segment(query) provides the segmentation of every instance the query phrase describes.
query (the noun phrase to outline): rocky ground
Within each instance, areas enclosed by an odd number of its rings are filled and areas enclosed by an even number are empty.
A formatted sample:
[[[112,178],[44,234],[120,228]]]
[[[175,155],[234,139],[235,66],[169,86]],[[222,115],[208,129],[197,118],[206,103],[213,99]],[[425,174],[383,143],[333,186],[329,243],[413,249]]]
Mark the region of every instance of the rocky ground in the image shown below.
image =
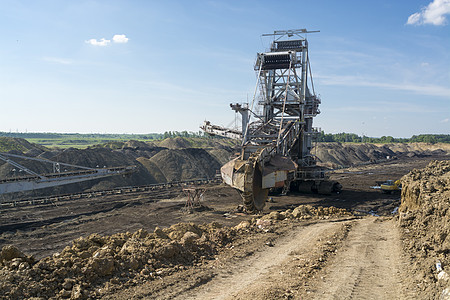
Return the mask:
[[[272,196],[261,215],[246,215],[240,211],[241,199],[237,192],[223,185],[208,184],[201,205],[194,210],[185,210],[186,196],[180,186],[157,191],[139,192],[67,200],[31,206],[1,208],[0,217],[0,298],[40,298],[166,299],[437,299],[446,293],[448,284],[448,243],[449,166],[443,151],[423,150],[417,153],[378,158],[376,163],[337,169],[331,173],[331,178],[343,184],[344,192],[334,196],[290,194],[286,196]],[[371,188],[376,182],[401,178],[404,183],[402,201],[399,194],[388,195]]]
[[[450,285],[448,272],[450,271],[450,160],[445,161],[433,161],[423,169],[414,170],[402,178],[404,187],[402,191],[402,202],[400,208],[399,223],[404,239],[403,248],[410,258],[411,270],[416,276],[413,284],[419,287],[418,296],[421,298],[430,294],[441,295],[442,299],[450,299]]]

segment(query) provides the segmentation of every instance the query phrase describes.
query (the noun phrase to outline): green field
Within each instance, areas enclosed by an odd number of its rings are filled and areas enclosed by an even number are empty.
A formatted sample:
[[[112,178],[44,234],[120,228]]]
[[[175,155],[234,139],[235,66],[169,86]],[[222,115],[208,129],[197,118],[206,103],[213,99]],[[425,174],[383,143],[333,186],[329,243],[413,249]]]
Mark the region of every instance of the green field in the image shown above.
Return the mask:
[[[61,137],[63,138],[52,138],[54,139],[48,138],[43,139],[41,138],[27,138],[25,139],[31,143],[38,144],[50,148],[54,147],[63,148],[72,148],[70,147],[76,148],[83,149],[94,145],[107,143],[117,141],[129,141],[131,138],[125,138],[107,139],[99,137],[100,138],[86,138],[78,137],[80,138],[66,137],[67,138]],[[137,140],[147,141],[149,140],[139,139],[134,138],[132,139]]]

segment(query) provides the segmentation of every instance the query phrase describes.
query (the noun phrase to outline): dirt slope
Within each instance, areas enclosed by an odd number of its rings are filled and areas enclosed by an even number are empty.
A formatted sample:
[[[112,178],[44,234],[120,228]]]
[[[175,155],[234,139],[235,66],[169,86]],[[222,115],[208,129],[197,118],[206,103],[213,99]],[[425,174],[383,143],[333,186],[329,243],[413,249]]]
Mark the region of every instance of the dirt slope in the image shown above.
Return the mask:
[[[412,171],[402,178],[403,187],[399,221],[404,239],[404,248],[413,263],[411,271],[418,274],[414,283],[422,289],[417,296],[422,299],[441,294],[447,296],[442,299],[450,299],[450,284],[449,280],[450,264],[450,160],[445,161],[433,161],[426,168]],[[442,271],[435,264],[440,262]]]
[[[132,186],[202,178],[213,178],[222,165],[229,161],[230,157],[238,150],[232,142],[224,139],[186,138],[177,137],[166,139],[162,141],[144,142],[139,141],[115,142],[99,145],[82,150],[72,148],[64,150],[50,149],[31,144],[22,139],[0,138],[0,145],[5,151],[12,150],[17,154],[25,153],[30,156],[42,158],[89,167],[109,167],[131,165],[136,165],[138,172],[128,177],[114,177],[41,191],[34,192],[35,196],[51,193],[59,194],[87,190],[96,190],[112,188],[120,186]],[[404,157],[412,158],[438,154],[450,153],[450,145],[442,144],[389,144],[383,145],[363,144],[319,143],[313,151],[321,165],[333,168],[339,168],[377,162]],[[51,165],[17,159],[18,162],[35,171],[43,173],[53,172]],[[22,175],[17,169],[15,173],[10,165],[0,161],[0,178],[14,177]],[[19,197],[32,196],[29,192]]]
[[[422,157],[434,155],[446,155],[450,154],[450,144],[437,144],[415,143],[402,144],[398,143],[394,144],[357,144],[325,143],[319,143],[312,149],[312,154],[316,155],[320,164],[327,167],[333,168],[339,168],[359,165],[369,163],[374,163],[384,161],[390,159],[396,159],[406,157],[410,158],[417,157]]]
[[[183,138],[168,139],[158,143],[147,143],[135,141],[109,143],[84,149],[48,149],[31,144],[22,139],[11,139],[3,138],[0,142],[5,146],[5,150],[11,150],[16,154],[25,154],[29,156],[93,168],[100,167],[109,167],[133,165],[137,165],[137,172],[126,177],[119,176],[63,186],[45,190],[39,190],[32,193],[28,192],[5,197],[29,197],[50,194],[64,194],[85,191],[109,189],[116,187],[146,185],[150,184],[189,180],[203,178],[214,178],[217,170],[230,158],[233,148],[226,143],[205,139],[201,141],[195,140],[191,141]],[[52,165],[23,159],[13,159],[17,162],[38,173],[53,173]],[[10,165],[0,160],[0,178],[23,176],[24,174]],[[193,148],[189,146],[204,146],[208,148]],[[74,168],[64,168],[69,171]],[[161,147],[165,145],[171,148]]]
[[[199,178],[213,178],[217,170],[219,170],[221,166],[220,162],[203,149],[188,148],[186,149],[174,149],[170,150],[168,149],[160,151],[148,160],[151,162],[157,167],[164,176],[167,182]]]
[[[35,144],[30,143],[24,139],[15,138],[7,137],[0,137],[0,152],[17,151],[25,153],[28,152],[35,152],[40,153],[42,152],[47,149],[43,146],[42,146]]]

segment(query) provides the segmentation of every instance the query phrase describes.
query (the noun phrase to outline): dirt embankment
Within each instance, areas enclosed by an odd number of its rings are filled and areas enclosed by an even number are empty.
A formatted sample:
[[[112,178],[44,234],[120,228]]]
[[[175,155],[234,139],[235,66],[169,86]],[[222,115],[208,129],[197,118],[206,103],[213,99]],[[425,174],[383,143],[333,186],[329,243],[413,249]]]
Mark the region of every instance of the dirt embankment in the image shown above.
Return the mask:
[[[413,284],[419,287],[418,299],[437,299],[441,294],[442,299],[450,299],[450,225],[450,160],[445,161],[433,161],[426,168],[412,171],[402,178],[403,189],[400,210],[399,223],[402,229],[404,243],[403,248],[410,256],[412,268],[411,273],[417,274]]]
[[[350,216],[346,210],[333,207],[314,207],[307,205],[302,205],[296,208],[280,212],[273,212],[258,219],[254,218],[248,221],[244,221],[234,227],[223,227],[217,223],[198,225],[191,223],[179,223],[163,229],[156,228],[152,234],[142,229],[132,234],[128,232],[108,236],[92,235],[74,240],[71,246],[67,246],[63,251],[35,262],[33,258],[25,255],[13,246],[5,246],[0,253],[0,298],[11,299],[38,297],[46,299],[55,298],[85,299],[89,297],[97,298],[149,281],[153,281],[214,259],[216,254],[234,248],[230,244],[243,245],[256,239],[265,240],[279,226],[286,229],[286,225],[306,221],[321,220]]]
[[[24,154],[32,157],[49,159],[55,161],[88,167],[111,167],[131,165],[137,165],[137,172],[126,177],[117,176],[58,187],[47,190],[24,193],[16,196],[20,198],[50,194],[62,194],[109,189],[117,187],[143,185],[206,178],[213,178],[222,165],[229,161],[230,157],[238,150],[232,142],[222,139],[218,140],[202,138],[188,139],[179,137],[166,139],[162,141],[144,142],[139,141],[115,142],[94,146],[83,150],[71,148],[67,149],[50,149],[37,145],[31,144],[22,139],[0,138],[0,146],[4,145],[4,151],[9,148],[13,154]],[[382,145],[364,144],[318,143],[312,152],[318,159],[320,165],[331,168],[339,168],[373,163],[386,160],[406,157],[413,158],[434,155],[444,155],[450,153],[450,144],[388,144]],[[53,172],[52,165],[29,160],[13,159],[28,168],[39,173],[48,173]],[[23,176],[23,172],[0,160],[0,178]],[[63,167],[70,172],[71,168]]]
[[[76,165],[95,168],[137,165],[137,172],[125,177],[119,176],[112,177],[58,187],[52,189],[17,195],[19,197],[26,197],[44,195],[48,193],[57,194],[73,193],[82,191],[110,189],[115,187],[132,186],[207,178],[212,179],[223,164],[228,161],[234,149],[225,142],[205,139],[205,141],[191,141],[181,138],[167,139],[158,143],[133,141],[108,143],[84,149],[49,149],[29,143],[21,139],[12,139],[0,138],[0,146],[4,142],[10,153],[51,160]],[[14,158],[15,161],[38,173],[53,173],[52,165],[24,159]],[[0,160],[0,178],[17,177],[26,176],[24,172]],[[70,171],[75,169],[65,166],[62,171]]]
[[[420,157],[436,155],[450,155],[450,144],[436,144],[416,143],[400,144],[402,143],[388,144],[352,144],[330,143],[319,143],[312,149],[312,154],[317,156],[319,164],[333,169],[338,168],[353,166],[369,163],[374,163],[391,159]]]

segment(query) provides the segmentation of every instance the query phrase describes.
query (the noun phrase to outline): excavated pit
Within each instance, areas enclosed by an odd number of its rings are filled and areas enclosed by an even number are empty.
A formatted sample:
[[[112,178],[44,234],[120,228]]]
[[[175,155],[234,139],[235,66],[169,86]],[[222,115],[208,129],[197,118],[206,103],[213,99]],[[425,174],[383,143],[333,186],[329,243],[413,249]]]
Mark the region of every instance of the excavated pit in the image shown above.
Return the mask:
[[[0,278],[0,298],[66,298],[81,299],[89,297],[118,299],[139,298],[169,299],[177,292],[183,293],[209,282],[216,276],[210,266],[226,266],[239,257],[243,260],[277,243],[277,239],[297,226],[307,234],[310,225],[322,222],[330,225],[378,215],[388,219],[400,210],[399,223],[402,233],[403,248],[410,260],[406,267],[411,275],[403,281],[423,299],[432,298],[442,293],[448,286],[444,276],[435,270],[438,259],[444,271],[448,271],[448,177],[447,165],[433,161],[447,159],[448,148],[431,145],[427,151],[426,145],[386,146],[360,145],[378,159],[365,161],[363,156],[344,149],[350,146],[337,144],[335,148],[324,144],[327,153],[334,151],[345,153],[347,161],[354,167],[335,170],[330,177],[344,186],[342,194],[330,196],[292,193],[287,196],[272,196],[261,215],[246,215],[241,212],[242,199],[236,190],[220,185],[207,185],[202,205],[189,213],[184,210],[186,199],[181,187],[173,187],[157,191],[95,196],[83,198],[63,200],[41,205],[1,208],[0,224],[6,229],[0,232],[1,261]],[[273,290],[269,284],[259,293],[255,292],[255,299],[266,299],[272,295],[287,298],[300,295],[304,298],[314,291],[312,282],[318,277],[339,248],[351,226],[346,223],[334,237],[320,236],[318,244],[305,250],[307,261],[298,258],[299,267],[292,265],[292,285],[301,284],[304,289]],[[399,178],[410,172],[404,179],[404,194],[400,209],[400,195],[387,195],[370,188],[378,181]],[[147,162],[161,150],[149,150],[139,143],[130,143],[113,151]],[[59,151],[35,150],[34,154],[58,155]],[[189,151],[188,160],[205,151]],[[224,149],[208,149],[207,153],[215,153],[215,157]],[[165,174],[160,166],[165,166],[162,162],[158,166],[160,179]],[[89,157],[88,152],[81,151],[84,158]],[[300,270],[302,274],[301,279],[295,277]],[[103,150],[105,159],[110,150]]]

